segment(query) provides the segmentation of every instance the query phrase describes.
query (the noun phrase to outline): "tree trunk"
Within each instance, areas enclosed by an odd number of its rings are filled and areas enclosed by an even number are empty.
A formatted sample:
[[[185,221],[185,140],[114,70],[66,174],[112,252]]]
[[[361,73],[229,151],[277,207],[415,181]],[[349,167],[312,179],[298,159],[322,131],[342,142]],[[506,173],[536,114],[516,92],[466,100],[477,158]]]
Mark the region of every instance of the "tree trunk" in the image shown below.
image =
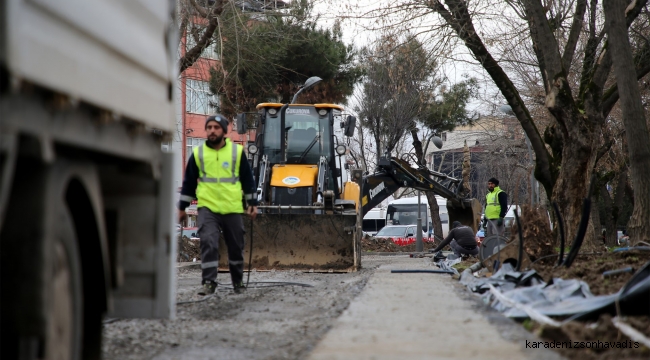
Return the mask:
[[[571,244],[575,239],[582,216],[583,208],[583,202],[587,194],[590,183],[589,180],[594,170],[595,157],[596,153],[595,144],[593,140],[595,136],[591,130],[584,127],[582,132],[572,128],[572,134],[563,140],[564,144],[562,151],[562,166],[559,172],[558,178],[553,190],[552,200],[558,203],[565,225],[566,238],[567,244]],[[593,235],[593,231],[587,233],[586,239],[587,243]],[[579,121],[580,120],[565,120],[566,122]]]
[[[650,180],[648,176],[650,172],[650,137],[636,77],[636,72],[627,30],[626,20],[624,11],[627,6],[627,2],[623,0],[610,0],[603,3],[605,13],[606,23],[609,27],[608,34],[608,45],[612,50],[613,66],[619,92],[629,154],[630,164],[630,176],[635,198],[635,203],[633,213],[627,227],[631,243],[646,242],[650,241]]]
[[[462,178],[464,190],[463,190],[466,195],[470,195],[472,193],[470,181],[471,167],[471,153],[466,140],[464,142],[463,152],[462,173]]]
[[[603,238],[603,234],[602,230],[603,228],[600,219],[600,213],[598,205],[597,207],[598,201],[598,196],[592,194],[591,201],[592,204],[591,209],[590,219],[593,226],[594,238],[594,244],[597,248],[605,245],[605,239]]]
[[[367,164],[365,148],[364,143],[365,145],[365,137],[363,131],[363,127],[359,121],[356,125],[356,131],[358,135],[359,150],[359,154],[358,154],[360,159],[355,159],[356,165],[361,168],[364,172],[369,171]]]
[[[374,134],[375,141],[376,153],[375,165],[376,167],[379,163],[379,160],[382,155],[381,150],[381,141],[379,131],[377,130]],[[377,126],[376,129],[379,129]]]
[[[616,229],[616,223],[617,213],[614,207],[612,199],[607,189],[606,184],[603,184],[600,190],[600,196],[603,200],[604,204],[604,220],[605,218],[604,227],[606,232],[605,235],[605,245],[609,247],[615,246],[617,238]]]
[[[429,206],[430,210],[430,214],[431,220],[433,226],[433,230],[434,238],[438,241],[442,241],[443,237],[442,225],[439,213],[439,207],[437,203],[437,199],[435,197],[435,193],[429,191],[425,192]],[[414,148],[417,160],[421,164],[425,164],[422,143],[419,139],[417,129],[412,125],[410,131],[412,136]]]
[[[433,192],[428,191],[425,192],[426,196],[429,206],[430,210],[430,214],[433,230],[434,238],[437,243],[441,242],[444,238],[443,236],[442,225],[439,212],[439,207],[437,203],[437,200]]]
[[[617,235],[617,226],[620,216],[622,209],[624,196],[628,185],[628,169],[624,166],[622,171],[618,174],[617,179],[615,192],[613,198],[613,208],[612,215],[611,234],[608,239],[608,246],[616,246],[618,238]],[[608,227],[608,233],[610,230]]]

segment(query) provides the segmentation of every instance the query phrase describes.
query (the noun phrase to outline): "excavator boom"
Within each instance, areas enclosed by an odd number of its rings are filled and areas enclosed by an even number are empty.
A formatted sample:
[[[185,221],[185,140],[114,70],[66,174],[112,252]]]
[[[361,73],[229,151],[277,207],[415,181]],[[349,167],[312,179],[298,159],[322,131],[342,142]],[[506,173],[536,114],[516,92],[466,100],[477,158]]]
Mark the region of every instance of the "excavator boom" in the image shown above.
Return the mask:
[[[364,189],[362,201],[362,207],[363,215],[387,198],[400,188],[405,187],[423,191],[431,191],[447,200],[447,208],[450,222],[458,221],[473,228],[475,233],[478,229],[482,212],[482,207],[479,201],[473,198],[468,198],[464,191],[461,180],[430,170],[423,166],[414,168],[406,160],[390,157],[380,157],[377,172],[364,178]]]

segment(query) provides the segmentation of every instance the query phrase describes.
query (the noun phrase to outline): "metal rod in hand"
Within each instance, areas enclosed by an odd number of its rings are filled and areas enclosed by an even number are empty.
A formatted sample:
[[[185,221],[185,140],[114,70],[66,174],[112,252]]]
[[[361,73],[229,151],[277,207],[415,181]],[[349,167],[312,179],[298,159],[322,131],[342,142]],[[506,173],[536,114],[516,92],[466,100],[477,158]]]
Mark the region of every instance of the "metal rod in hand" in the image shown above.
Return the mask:
[[[250,225],[251,230],[250,241],[249,260],[249,265],[248,269],[247,282],[246,286],[248,289],[248,285],[250,280],[251,269],[252,261],[253,239],[253,219],[251,216],[251,227]]]

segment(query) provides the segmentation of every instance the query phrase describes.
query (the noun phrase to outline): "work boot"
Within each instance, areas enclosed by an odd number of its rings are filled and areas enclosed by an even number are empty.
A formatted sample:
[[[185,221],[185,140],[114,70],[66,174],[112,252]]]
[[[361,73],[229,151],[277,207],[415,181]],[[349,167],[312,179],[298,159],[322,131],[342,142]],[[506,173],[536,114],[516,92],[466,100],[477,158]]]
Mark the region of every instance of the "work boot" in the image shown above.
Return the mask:
[[[205,296],[206,295],[210,295],[215,293],[217,287],[217,283],[213,281],[207,280],[206,282],[204,279],[202,287],[198,294],[201,295]]]
[[[239,294],[245,292],[246,288],[242,281],[238,284],[235,284],[233,287],[234,293]]]

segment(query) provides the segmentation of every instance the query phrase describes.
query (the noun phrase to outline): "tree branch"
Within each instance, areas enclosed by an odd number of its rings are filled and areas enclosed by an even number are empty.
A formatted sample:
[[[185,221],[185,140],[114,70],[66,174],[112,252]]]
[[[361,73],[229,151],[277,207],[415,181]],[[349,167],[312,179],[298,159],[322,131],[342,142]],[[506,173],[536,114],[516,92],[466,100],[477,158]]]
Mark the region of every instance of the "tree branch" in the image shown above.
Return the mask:
[[[626,23],[627,27],[629,28],[634,20],[636,19],[641,12],[641,11],[645,6],[647,4],[648,0],[635,0],[629,5],[633,5],[632,7],[628,6],[625,11]]]
[[[196,62],[205,48],[209,45],[214,34],[218,26],[218,19],[223,11],[224,0],[220,1],[217,1],[209,13],[205,14],[205,18],[209,19],[208,24],[200,38],[192,49],[188,50],[179,61],[179,71],[181,73]],[[195,0],[190,0],[195,6],[196,4]],[[198,9],[198,5],[194,7]]]
[[[188,23],[188,19],[185,17],[183,17],[180,24],[179,30],[179,34],[184,34],[186,30]],[[179,43],[181,43],[182,39],[183,38],[179,37]]]
[[[508,76],[489,52],[475,30],[467,8],[462,0],[445,0],[450,9],[448,10],[437,0],[430,0],[428,6],[433,10],[437,12],[465,43],[467,47],[491,77],[512,109],[529,139],[536,154],[536,166],[540,175],[539,180],[545,187],[550,194],[555,182],[550,163],[550,156],[533,121],[531,116],[518,91]]]
[[[579,39],[580,34],[582,31],[584,20],[584,15],[586,11],[587,5],[587,0],[578,0],[575,11],[573,20],[564,53],[562,58],[562,62],[565,70],[568,72],[570,68],[575,52],[576,47]]]
[[[609,151],[614,143],[614,138],[609,135],[607,135],[603,134],[606,139],[605,143],[597,150],[596,159],[594,163],[597,164],[600,159]]]
[[[530,30],[533,40],[540,49],[545,65],[545,69],[550,76],[546,84],[548,94],[548,89],[551,85],[549,82],[554,80],[556,76],[563,72],[562,59],[559,53],[559,49],[556,38],[553,34],[546,17],[544,8],[540,2],[535,0],[525,0],[524,4],[528,18]]]
[[[591,82],[595,85],[595,89],[602,89],[604,86],[610,73],[612,65],[612,60],[610,55],[611,51],[608,50],[608,45],[606,44],[593,71],[593,77]],[[628,28],[640,13],[643,7],[647,4],[648,0],[638,0],[633,3],[633,8],[627,8],[625,12],[626,20],[626,24]],[[603,31],[599,37],[598,40],[602,39],[602,34],[608,32],[608,25],[605,24]],[[597,96],[602,95],[599,92]]]
[[[208,18],[210,12],[206,9],[198,4],[196,1],[197,0],[189,0],[192,7],[198,14],[200,17],[204,18]]]
[[[608,116],[612,109],[619,99],[620,95],[618,90],[617,83],[608,89],[603,97],[604,100],[602,105],[603,109],[603,117],[605,118]],[[636,75],[637,81],[639,80],[649,73],[650,73],[650,59],[645,61],[645,66],[642,68],[637,70]]]

